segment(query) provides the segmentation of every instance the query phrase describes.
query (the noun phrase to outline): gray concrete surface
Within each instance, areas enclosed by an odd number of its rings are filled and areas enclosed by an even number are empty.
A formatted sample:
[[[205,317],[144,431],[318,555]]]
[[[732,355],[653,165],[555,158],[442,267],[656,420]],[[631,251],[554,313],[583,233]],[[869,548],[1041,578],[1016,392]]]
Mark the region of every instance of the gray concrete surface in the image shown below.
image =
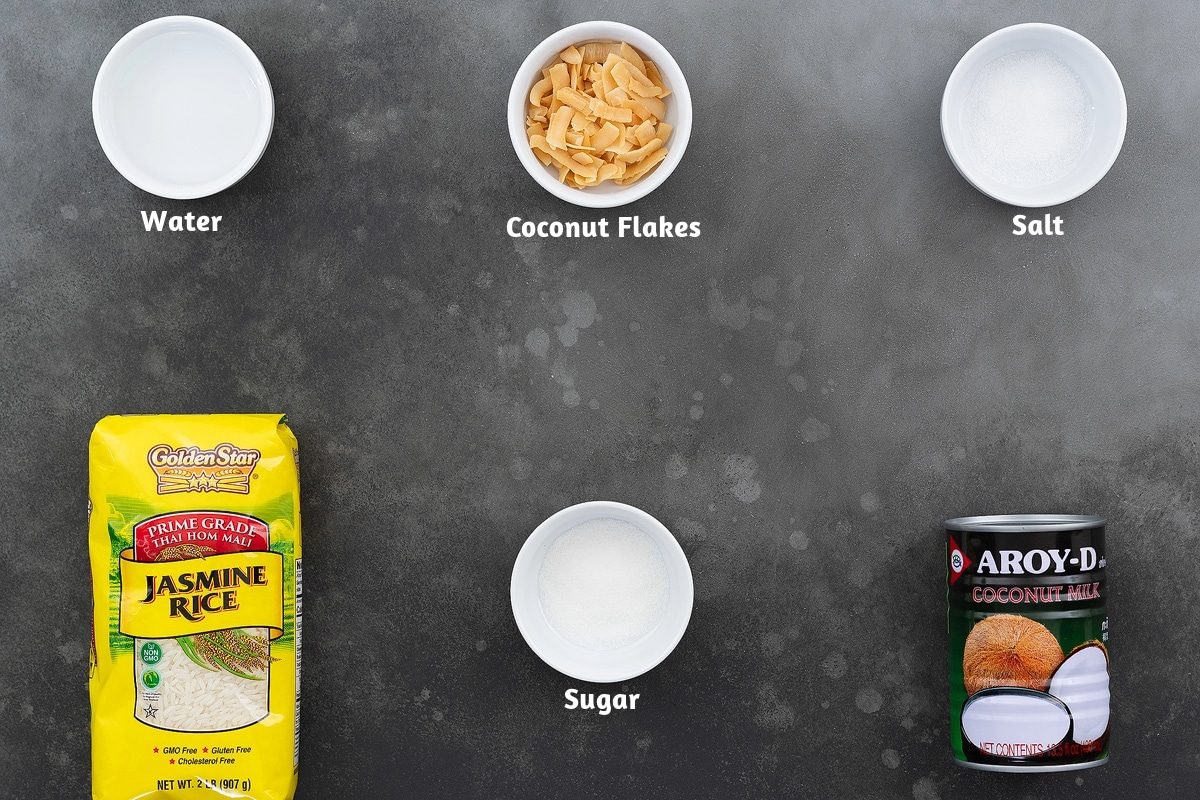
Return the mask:
[[[69,800],[89,796],[85,513],[87,434],[101,415],[124,412],[287,411],[302,444],[307,572],[301,800],[380,798],[1188,798],[1200,783],[1197,460],[1200,348],[1200,15],[1191,3],[931,2],[479,3],[4,3],[0,15],[0,798]],[[949,761],[941,520],[955,515],[1042,510],[1108,516],[1115,713],[1111,764],[1095,771],[1035,777],[969,773]],[[549,196],[524,174],[507,139],[503,107],[511,77],[530,48],[559,27],[596,16],[641,26],[671,48],[692,86],[697,123],[683,164],[663,187],[628,212],[702,222],[701,239],[514,242],[502,230],[507,217],[596,219]],[[984,198],[956,174],[936,127],[941,88],[959,56],[983,35],[1013,22],[1064,23],[1104,48],[1125,82],[1131,116],[1124,150],[1106,180],[1061,209],[1066,236],[1020,240],[1009,233],[1013,210]],[[579,500],[632,502],[664,520],[682,542],[694,569],[698,601],[688,634],[664,665],[626,686],[642,695],[636,712],[589,718],[560,707],[570,681],[541,663],[520,639],[508,606],[508,571],[525,536],[544,516]],[[106,161],[91,126],[90,93],[99,62],[122,34],[145,19],[186,11],[227,24],[260,55],[275,87],[278,124],[263,162],[236,188],[199,202],[155,200],[126,182]],[[138,213],[148,208],[224,215],[220,234],[145,234]]]

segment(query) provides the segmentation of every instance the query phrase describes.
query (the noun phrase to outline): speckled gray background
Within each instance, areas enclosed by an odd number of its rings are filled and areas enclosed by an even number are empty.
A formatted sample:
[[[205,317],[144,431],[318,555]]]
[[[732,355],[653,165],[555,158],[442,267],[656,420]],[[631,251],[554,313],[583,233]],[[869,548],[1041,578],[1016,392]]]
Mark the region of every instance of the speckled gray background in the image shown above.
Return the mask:
[[[72,800],[88,796],[86,439],[97,418],[114,412],[287,411],[302,443],[307,578],[301,800],[403,798],[1184,798],[1200,785],[1197,460],[1200,389],[1200,14],[1190,2],[693,2],[648,9],[645,3],[292,3],[0,2],[0,798]],[[964,771],[949,761],[941,520],[954,515],[1030,510],[1103,513],[1109,522],[1115,732],[1110,766],[1058,776],[1005,776]],[[697,123],[683,164],[663,187],[628,212],[702,222],[701,239],[513,242],[502,230],[507,217],[593,219],[600,215],[558,203],[527,178],[509,146],[502,105],[519,62],[544,35],[591,16],[642,26],[672,49],[692,85]],[[936,125],[941,88],[961,53],[992,29],[1031,19],[1066,24],[1102,46],[1124,79],[1131,117],[1124,150],[1107,179],[1062,209],[1067,236],[1043,240],[1012,237],[1009,210],[970,189],[946,158]],[[637,711],[602,718],[564,711],[561,692],[577,684],[543,665],[522,642],[508,610],[508,572],[525,535],[548,514],[572,502],[603,498],[632,502],[664,520],[682,542],[696,575],[696,613],[680,647],[661,667],[627,685],[642,695]],[[91,125],[90,92],[99,61],[122,34],[145,19],[180,11],[210,17],[232,28],[261,56],[275,88],[278,121],[267,155],[245,181],[219,196],[188,203],[157,200],[128,185],[104,159]],[[220,234],[145,234],[141,209],[223,214]]]

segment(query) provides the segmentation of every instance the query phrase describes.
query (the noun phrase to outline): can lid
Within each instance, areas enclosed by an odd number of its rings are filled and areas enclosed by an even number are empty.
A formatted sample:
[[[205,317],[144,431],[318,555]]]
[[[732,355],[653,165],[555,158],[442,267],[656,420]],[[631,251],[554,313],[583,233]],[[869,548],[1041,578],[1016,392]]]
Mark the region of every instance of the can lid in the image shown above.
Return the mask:
[[[944,527],[948,530],[974,532],[1002,533],[1009,532],[1064,531],[1071,530],[1101,528],[1105,526],[1105,518],[1095,515],[1037,514],[1012,514],[963,517],[947,520]]]

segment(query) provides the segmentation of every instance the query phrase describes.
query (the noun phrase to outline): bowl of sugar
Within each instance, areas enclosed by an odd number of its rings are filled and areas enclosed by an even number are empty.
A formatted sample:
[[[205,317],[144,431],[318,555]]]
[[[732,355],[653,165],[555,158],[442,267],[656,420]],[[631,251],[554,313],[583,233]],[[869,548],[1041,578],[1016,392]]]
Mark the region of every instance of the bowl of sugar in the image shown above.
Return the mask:
[[[978,42],[960,59],[945,87],[941,108],[941,132],[948,154],[959,172],[981,192],[1010,205],[1034,208],[1060,204],[1080,196],[1101,180],[1116,160],[1124,140],[1127,118],[1126,98],[1120,78],[1108,58],[1097,46],[1075,31],[1051,24],[1027,23],[1000,29]]]
[[[694,594],[692,575],[684,552],[669,530],[651,515],[627,504],[594,500],[569,507],[549,517],[530,534],[519,553],[513,568],[510,590],[512,609],[517,626],[531,649],[550,666],[572,678],[597,683],[621,682],[641,675],[661,663],[681,640],[691,616]]]

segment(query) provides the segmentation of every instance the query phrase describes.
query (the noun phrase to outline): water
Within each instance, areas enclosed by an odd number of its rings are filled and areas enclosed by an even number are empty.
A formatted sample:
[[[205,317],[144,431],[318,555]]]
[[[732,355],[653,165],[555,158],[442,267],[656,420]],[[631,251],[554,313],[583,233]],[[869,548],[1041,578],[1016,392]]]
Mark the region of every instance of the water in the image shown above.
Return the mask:
[[[252,149],[265,112],[259,102],[257,86],[241,57],[224,42],[201,32],[169,32],[148,39],[131,52],[119,67],[114,83],[113,126],[125,155],[148,176],[171,183],[194,184],[214,180],[236,168]]]

